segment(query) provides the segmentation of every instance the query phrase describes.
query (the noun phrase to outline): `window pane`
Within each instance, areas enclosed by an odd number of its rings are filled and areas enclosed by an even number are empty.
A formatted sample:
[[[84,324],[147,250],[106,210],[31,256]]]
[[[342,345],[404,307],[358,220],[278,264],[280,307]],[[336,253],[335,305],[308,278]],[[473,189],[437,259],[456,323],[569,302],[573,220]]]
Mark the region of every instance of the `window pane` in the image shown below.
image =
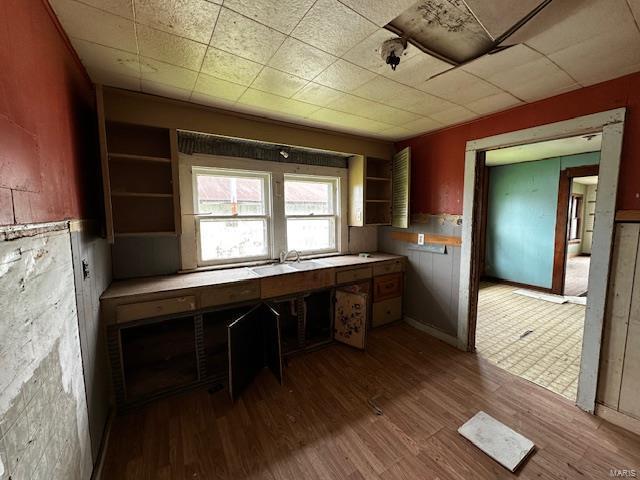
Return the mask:
[[[201,256],[204,261],[249,257],[259,257],[267,255],[267,235],[266,220],[261,219],[243,220],[220,220],[200,219],[200,240]]]
[[[299,218],[293,219],[291,218],[287,220],[287,248],[302,251],[322,250],[335,248],[335,218]]]
[[[285,207],[286,215],[330,214],[334,214],[333,198],[334,200],[334,184],[331,182],[317,182],[285,180]]]
[[[261,178],[230,176],[206,175],[196,175],[196,181],[198,196],[198,213],[220,216],[225,215],[265,215],[264,194],[264,180]]]

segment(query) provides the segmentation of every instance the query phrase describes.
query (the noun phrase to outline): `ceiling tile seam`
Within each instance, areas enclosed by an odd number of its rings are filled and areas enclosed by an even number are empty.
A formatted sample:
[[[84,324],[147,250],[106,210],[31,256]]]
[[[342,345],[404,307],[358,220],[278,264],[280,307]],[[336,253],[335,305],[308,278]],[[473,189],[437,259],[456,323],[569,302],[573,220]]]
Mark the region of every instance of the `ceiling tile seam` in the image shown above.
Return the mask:
[[[132,21],[132,19],[105,9],[98,7],[95,5],[84,2],[86,1],[80,0],[70,0],[74,3],[79,3],[91,9],[94,9],[107,14],[112,15],[125,20]],[[135,0],[131,0],[132,5],[133,7],[133,1]]]
[[[557,68],[561,71],[565,73],[573,82],[581,87],[583,87],[583,85],[570,74],[567,72],[554,61],[546,55],[541,52],[532,46],[528,44],[525,41],[524,45],[537,53],[554,65]]]
[[[267,25],[255,18],[249,17],[243,13],[235,9],[231,6],[224,5],[224,1],[219,5],[225,8],[241,16],[242,16],[270,29],[274,30],[290,38],[290,35],[293,31],[304,18],[317,2],[317,0],[315,0],[312,4],[304,13],[300,18],[293,28],[288,32],[284,31],[272,26]]]
[[[501,92],[512,96],[518,100],[525,103],[529,103],[527,101],[519,97],[515,94],[511,92],[510,92],[488,79],[483,78],[479,76],[472,72],[465,70],[463,70],[464,72],[469,74],[474,77],[483,81],[491,85],[497,89],[501,91]],[[488,97],[483,97],[486,98]]]
[[[139,87],[142,91],[142,69],[140,51],[140,47],[139,43],[137,27],[138,25],[136,21],[137,16],[136,11],[135,0],[130,0],[132,9],[134,29],[134,33],[136,44],[136,51],[137,49],[136,55],[138,60],[139,80]]]
[[[282,47],[288,38],[291,36],[286,33],[284,39],[278,47],[262,67],[245,91],[243,93],[236,101],[236,104],[243,97],[250,88],[254,88],[259,91],[263,91],[258,88],[252,87],[258,77],[260,76],[266,66],[268,66],[271,61]],[[293,32],[298,26],[317,2],[316,0],[313,3],[301,17],[291,31]],[[311,80],[303,79],[307,83],[297,90],[294,94],[289,97],[281,97],[291,99],[291,97],[307,86]],[[282,73],[286,73],[293,76],[297,78],[302,78],[287,72],[280,72]],[[274,94],[271,92],[264,92],[267,93]],[[269,66],[270,69],[274,67]],[[278,71],[281,70],[273,68]]]
[[[199,79],[202,72],[202,68],[206,59],[209,48],[215,48],[210,46],[220,15],[222,10],[222,6],[218,9],[218,13],[210,36],[209,41],[206,47],[205,52],[198,70],[194,84],[189,95],[189,100],[191,100]],[[243,95],[247,88],[240,94]]]
[[[374,22],[374,21],[368,18],[364,15],[358,12],[340,0],[337,0],[338,2],[339,3],[359,16],[375,26],[377,28],[384,28],[379,26]]]
[[[630,3],[629,4],[629,0],[626,0],[626,4],[632,18],[634,22],[639,33],[640,33],[640,19],[638,19],[635,15]]]

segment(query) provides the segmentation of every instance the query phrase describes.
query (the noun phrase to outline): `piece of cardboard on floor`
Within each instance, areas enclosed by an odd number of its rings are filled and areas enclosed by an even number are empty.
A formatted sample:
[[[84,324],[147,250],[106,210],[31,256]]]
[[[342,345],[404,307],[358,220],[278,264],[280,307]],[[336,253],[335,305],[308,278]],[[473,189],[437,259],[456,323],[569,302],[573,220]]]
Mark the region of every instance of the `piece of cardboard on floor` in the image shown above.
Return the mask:
[[[544,293],[530,290],[523,289],[513,290],[514,295],[515,294],[521,295],[537,299],[547,301],[554,303],[562,304],[567,303],[567,299],[564,296]]]
[[[533,442],[482,411],[480,411],[458,429],[459,433],[470,441],[477,447],[493,459],[513,473],[533,451],[535,447]]]

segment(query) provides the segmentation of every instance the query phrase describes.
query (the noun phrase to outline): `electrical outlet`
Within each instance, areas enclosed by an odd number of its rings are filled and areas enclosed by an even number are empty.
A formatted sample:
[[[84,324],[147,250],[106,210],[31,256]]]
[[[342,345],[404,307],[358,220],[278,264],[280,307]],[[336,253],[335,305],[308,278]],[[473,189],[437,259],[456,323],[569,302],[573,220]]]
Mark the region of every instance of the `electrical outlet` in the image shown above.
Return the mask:
[[[418,245],[424,245],[424,235],[423,233],[419,233],[418,236],[418,242],[417,240]]]

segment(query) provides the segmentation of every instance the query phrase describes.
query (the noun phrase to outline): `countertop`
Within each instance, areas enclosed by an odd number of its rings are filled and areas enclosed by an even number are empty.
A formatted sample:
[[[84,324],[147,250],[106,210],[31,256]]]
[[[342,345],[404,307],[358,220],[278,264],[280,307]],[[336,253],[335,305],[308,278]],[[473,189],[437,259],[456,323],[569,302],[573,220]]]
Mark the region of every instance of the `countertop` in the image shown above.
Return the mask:
[[[403,256],[379,252],[375,252],[368,257],[361,257],[357,255],[343,255],[314,259],[307,269],[287,272],[263,274],[259,273],[260,267],[241,267],[208,271],[202,271],[116,281],[102,294],[101,300],[115,299],[124,297],[179,290],[236,283],[246,281],[259,279],[272,276],[293,274],[302,271],[308,271],[332,268],[364,265],[391,260],[403,258]]]

